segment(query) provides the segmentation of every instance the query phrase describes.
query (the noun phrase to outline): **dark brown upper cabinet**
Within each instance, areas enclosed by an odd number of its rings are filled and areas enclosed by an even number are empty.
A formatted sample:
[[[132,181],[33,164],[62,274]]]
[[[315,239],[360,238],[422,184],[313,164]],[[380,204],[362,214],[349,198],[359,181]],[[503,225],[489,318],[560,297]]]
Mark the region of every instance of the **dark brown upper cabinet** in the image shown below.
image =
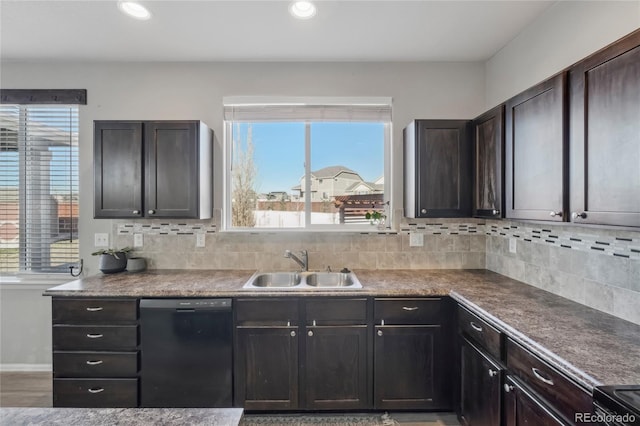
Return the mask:
[[[190,218],[207,219],[212,217],[212,133],[207,126],[198,121],[95,121],[94,126],[94,218]]]
[[[640,32],[637,31],[580,62],[570,70],[571,107],[570,111],[571,193],[571,218],[572,222],[629,226],[640,227]]]
[[[404,215],[409,218],[454,217],[469,217],[471,212],[471,163],[470,122],[462,120],[415,120],[404,129]]]
[[[568,204],[568,149],[566,115],[567,90],[566,85],[566,73],[561,73],[519,94],[506,102],[506,141],[505,146],[506,218],[557,221],[566,221]]]
[[[472,215],[476,217],[499,218],[504,216],[503,199],[503,183],[504,179],[503,166],[504,138],[504,105],[500,105],[476,118],[472,123],[473,135],[473,175],[474,179],[473,188]]]

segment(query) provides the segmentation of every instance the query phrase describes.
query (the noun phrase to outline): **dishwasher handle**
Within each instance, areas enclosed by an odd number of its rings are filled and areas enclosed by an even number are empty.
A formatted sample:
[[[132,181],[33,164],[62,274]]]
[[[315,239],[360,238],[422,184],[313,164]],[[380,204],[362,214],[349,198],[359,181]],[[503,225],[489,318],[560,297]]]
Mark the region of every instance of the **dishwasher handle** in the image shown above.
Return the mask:
[[[182,298],[178,299],[141,299],[140,304],[140,310],[175,310],[181,312],[210,311],[232,311],[232,299],[228,298],[214,299],[205,299]]]

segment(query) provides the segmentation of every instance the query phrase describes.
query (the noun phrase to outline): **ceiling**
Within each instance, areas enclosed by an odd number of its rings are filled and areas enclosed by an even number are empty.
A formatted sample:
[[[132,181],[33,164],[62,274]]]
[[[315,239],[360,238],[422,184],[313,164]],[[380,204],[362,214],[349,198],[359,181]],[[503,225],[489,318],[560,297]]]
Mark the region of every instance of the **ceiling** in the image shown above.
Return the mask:
[[[476,61],[489,59],[555,2],[551,1],[442,1],[362,0],[316,1],[318,12],[313,19],[305,21],[295,19],[288,14],[289,1],[228,1],[216,0],[202,1],[140,0],[154,15],[147,21],[139,21],[120,13],[116,1],[58,1],[0,0],[0,60],[154,61]]]

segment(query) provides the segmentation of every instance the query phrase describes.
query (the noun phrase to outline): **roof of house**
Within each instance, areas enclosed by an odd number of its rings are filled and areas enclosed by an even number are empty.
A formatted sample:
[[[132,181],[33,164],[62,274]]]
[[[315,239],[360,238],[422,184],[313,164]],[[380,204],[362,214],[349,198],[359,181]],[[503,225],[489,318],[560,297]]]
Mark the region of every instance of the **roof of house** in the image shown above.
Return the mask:
[[[332,178],[344,172],[353,174],[358,175],[358,173],[344,166],[338,165],[336,166],[331,166],[327,167],[311,172],[311,175],[319,179],[322,178]]]
[[[345,187],[345,192],[349,192],[355,190],[358,186],[363,185],[369,188],[370,190],[375,191],[383,191],[384,189],[384,184],[375,184],[377,183],[362,181],[358,181],[360,182],[355,182],[347,187],[346,189]]]

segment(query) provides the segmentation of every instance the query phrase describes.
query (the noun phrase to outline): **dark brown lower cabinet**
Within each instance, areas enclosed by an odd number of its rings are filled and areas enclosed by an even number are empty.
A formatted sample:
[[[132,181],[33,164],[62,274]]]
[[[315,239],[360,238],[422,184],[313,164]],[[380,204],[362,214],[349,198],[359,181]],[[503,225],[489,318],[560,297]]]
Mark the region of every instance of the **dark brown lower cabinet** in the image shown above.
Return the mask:
[[[501,398],[503,369],[479,349],[465,339],[462,339],[460,350],[461,379],[460,384],[460,420],[463,425],[472,426],[495,426],[500,425],[501,413]]]
[[[446,346],[441,325],[408,325],[388,326],[375,326],[374,349],[374,409],[430,409],[451,410],[451,389],[450,360],[446,359]]]
[[[284,326],[269,326],[261,327],[241,326],[236,328],[236,347],[234,384],[235,392],[235,404],[249,410],[285,410],[298,408],[298,327]]]
[[[511,377],[507,376],[504,388],[504,426],[522,426],[526,425],[545,426],[551,426],[566,425],[563,421],[542,403],[538,398],[528,391],[515,380]]]
[[[364,325],[352,326],[310,326],[306,327],[305,364],[302,370],[305,372],[304,405],[307,409],[321,410],[326,409],[364,409],[369,407],[369,370],[367,340],[367,333],[368,327]]]

